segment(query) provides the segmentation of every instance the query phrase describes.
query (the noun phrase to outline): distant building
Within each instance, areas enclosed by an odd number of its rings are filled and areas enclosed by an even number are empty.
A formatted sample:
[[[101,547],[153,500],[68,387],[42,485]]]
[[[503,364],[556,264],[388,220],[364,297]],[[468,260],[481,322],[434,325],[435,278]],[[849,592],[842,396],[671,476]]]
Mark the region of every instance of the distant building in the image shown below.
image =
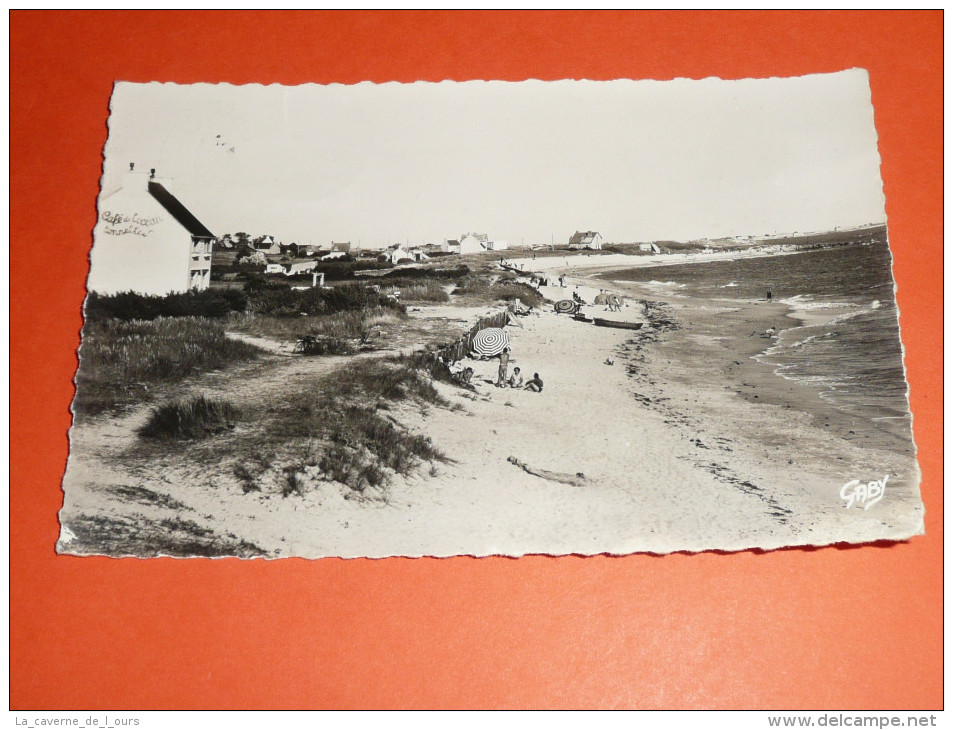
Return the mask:
[[[289,276],[311,272],[317,267],[317,261],[312,260],[310,261],[296,262],[289,264],[285,274]]]
[[[659,254],[663,252],[657,244],[653,243],[640,243],[638,247],[640,251]]]
[[[338,252],[342,253],[345,255],[349,255],[351,251],[351,242],[331,242],[331,253]]]
[[[128,291],[152,295],[162,295],[194,289],[206,289],[210,283],[211,250],[215,235],[159,181],[155,180],[153,171],[147,174],[135,171],[132,163],[119,188],[102,196],[99,201],[99,216],[95,227],[88,289],[105,295]]]
[[[270,235],[266,235],[254,239],[252,246],[256,251],[260,251],[266,254],[270,254],[277,255],[282,253],[281,245],[275,241],[274,237]]]
[[[393,266],[403,261],[413,261],[413,256],[399,245],[398,246],[383,250],[380,255],[381,260],[389,261]]]
[[[485,246],[486,250],[493,251],[497,251],[504,250],[508,249],[508,245],[507,241],[503,240],[496,240],[494,241],[486,241]]]
[[[569,249],[589,249],[598,250],[602,249],[603,239],[601,235],[597,232],[591,231],[581,232],[577,231],[569,240]]]
[[[479,253],[487,250],[488,236],[484,234],[466,233],[459,240],[459,253],[464,254]]]

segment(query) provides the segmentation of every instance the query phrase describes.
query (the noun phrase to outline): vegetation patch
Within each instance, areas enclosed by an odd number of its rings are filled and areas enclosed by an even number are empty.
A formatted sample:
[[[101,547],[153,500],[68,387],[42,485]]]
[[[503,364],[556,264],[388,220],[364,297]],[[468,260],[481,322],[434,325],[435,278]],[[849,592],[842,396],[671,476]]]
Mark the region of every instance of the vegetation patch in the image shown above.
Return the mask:
[[[204,438],[216,434],[234,427],[238,417],[238,412],[231,404],[224,400],[212,399],[202,395],[187,401],[168,403],[152,409],[147,422],[137,431],[141,437],[151,439],[173,439],[180,440]]]
[[[159,493],[144,487],[129,485],[122,485],[120,486],[110,487],[110,491],[117,496],[127,501],[136,502],[147,505],[153,505],[177,511],[182,511],[190,509],[183,503],[165,494]]]
[[[188,317],[172,318],[164,317],[149,321],[123,321],[116,319],[85,322],[80,350],[80,363],[76,378],[77,392],[73,407],[77,414],[90,415],[148,398],[152,387],[158,384],[174,384],[191,375],[254,359],[262,353],[255,346],[225,337],[222,321],[205,318]]]
[[[406,311],[403,305],[381,293],[379,288],[362,284],[345,284],[324,288],[293,289],[285,284],[264,283],[247,284],[245,292],[248,298],[247,310],[251,312],[277,317],[299,317],[303,315],[322,315],[343,312],[361,312],[382,308],[388,308],[402,313]]]
[[[318,477],[344,484],[357,492],[386,485],[395,474],[408,475],[423,462],[447,460],[428,438],[408,431],[386,414],[392,403],[400,402],[449,407],[450,403],[440,396],[429,377],[407,361],[391,359],[352,362],[345,376],[325,377],[271,405],[261,420],[261,429],[268,434],[271,443],[284,457],[265,458],[243,457],[233,466],[233,472],[244,493],[262,491],[265,483],[283,496],[304,494],[309,478]]]
[[[461,279],[453,291],[454,295],[463,296],[474,303],[493,304],[502,301],[510,302],[518,298],[523,303],[533,307],[537,307],[544,303],[545,299],[536,289],[529,285],[518,281],[516,276],[509,275],[501,277],[484,272],[470,275]]]
[[[111,319],[127,321],[136,320],[153,320],[163,317],[222,317],[233,311],[244,311],[247,301],[245,294],[239,289],[209,289],[205,290],[171,294],[163,296],[152,296],[126,292],[113,295],[103,295],[92,292],[88,294],[85,304],[84,311],[86,322],[100,322]]]
[[[159,556],[188,557],[192,556],[211,557],[230,556],[244,558],[267,555],[265,551],[253,544],[238,538],[233,533],[219,534],[190,520],[178,517],[155,520],[139,515],[132,517],[82,515],[65,525],[77,537],[69,544],[70,551],[82,554],[102,554],[116,556],[154,557]]]

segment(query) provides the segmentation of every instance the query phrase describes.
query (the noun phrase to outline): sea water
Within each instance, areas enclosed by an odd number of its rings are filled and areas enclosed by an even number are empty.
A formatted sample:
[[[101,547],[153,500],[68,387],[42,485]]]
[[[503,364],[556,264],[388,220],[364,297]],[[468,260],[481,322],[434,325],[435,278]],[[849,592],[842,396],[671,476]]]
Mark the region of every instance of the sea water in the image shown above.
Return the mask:
[[[863,241],[791,254],[724,261],[715,261],[614,271],[603,278],[636,282],[650,289],[680,296],[731,301],[765,300],[770,290],[773,300],[788,306],[788,316],[775,324],[781,334],[756,358],[772,366],[777,375],[811,385],[835,408],[883,426],[887,430],[911,440],[912,435],[889,250],[884,232]]]

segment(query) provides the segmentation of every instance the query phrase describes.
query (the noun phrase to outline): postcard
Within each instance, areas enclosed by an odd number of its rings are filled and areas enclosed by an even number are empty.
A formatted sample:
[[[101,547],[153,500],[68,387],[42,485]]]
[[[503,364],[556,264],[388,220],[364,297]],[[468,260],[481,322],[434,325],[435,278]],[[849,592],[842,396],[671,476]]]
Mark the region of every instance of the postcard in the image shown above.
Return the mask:
[[[57,552],[75,555],[273,558],[610,554],[722,551],[906,540],[924,531],[870,85],[864,69],[794,78],[412,83],[281,86],[118,82],[114,87],[91,255]]]

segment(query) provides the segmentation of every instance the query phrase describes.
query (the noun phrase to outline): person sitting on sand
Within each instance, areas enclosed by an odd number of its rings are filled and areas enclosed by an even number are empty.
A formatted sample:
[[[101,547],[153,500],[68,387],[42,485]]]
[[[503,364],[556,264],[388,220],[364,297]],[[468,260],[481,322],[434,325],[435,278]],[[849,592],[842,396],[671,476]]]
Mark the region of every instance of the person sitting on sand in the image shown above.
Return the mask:
[[[508,381],[508,386],[511,388],[521,388],[523,385],[523,379],[520,367],[515,366],[513,372]]]
[[[501,388],[506,387],[508,365],[510,356],[509,353],[511,348],[505,347],[499,356],[500,360],[500,364],[498,374],[498,379],[495,386]]]
[[[474,371],[472,367],[468,367],[463,370],[453,374],[451,378],[453,382],[460,386],[473,391],[476,390],[471,381]]]
[[[528,382],[524,388],[526,390],[530,390],[534,392],[542,392],[543,388],[543,382],[540,377],[538,373],[534,373],[533,378]]]

